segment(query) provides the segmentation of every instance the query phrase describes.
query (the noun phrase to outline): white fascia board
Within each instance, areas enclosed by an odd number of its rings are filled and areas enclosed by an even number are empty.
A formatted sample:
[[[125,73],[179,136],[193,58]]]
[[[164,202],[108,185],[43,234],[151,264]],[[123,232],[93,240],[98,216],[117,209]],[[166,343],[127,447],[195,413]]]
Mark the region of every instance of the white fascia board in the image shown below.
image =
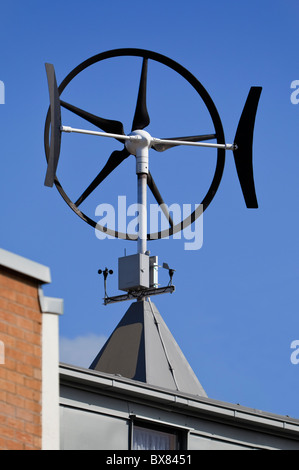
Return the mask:
[[[44,297],[42,301],[46,310],[42,312],[42,450],[59,450],[60,432],[59,399],[59,315],[62,305],[61,299],[55,299]]]
[[[49,313],[58,315],[62,315],[64,310],[64,303],[63,299],[59,298],[50,297],[44,296],[43,290],[42,287],[39,287],[39,300],[42,313]]]
[[[51,278],[50,269],[45,266],[33,261],[0,248],[0,265],[35,279],[42,283],[51,283]]]

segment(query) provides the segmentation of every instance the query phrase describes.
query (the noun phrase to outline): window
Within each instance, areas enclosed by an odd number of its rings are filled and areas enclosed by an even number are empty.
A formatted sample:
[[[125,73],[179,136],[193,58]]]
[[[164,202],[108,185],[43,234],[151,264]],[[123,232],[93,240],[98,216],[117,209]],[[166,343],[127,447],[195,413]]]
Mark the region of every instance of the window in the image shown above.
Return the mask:
[[[148,422],[134,421],[132,424],[132,437],[131,448],[134,450],[177,450],[183,448],[184,436],[183,432],[164,425],[149,424]]]

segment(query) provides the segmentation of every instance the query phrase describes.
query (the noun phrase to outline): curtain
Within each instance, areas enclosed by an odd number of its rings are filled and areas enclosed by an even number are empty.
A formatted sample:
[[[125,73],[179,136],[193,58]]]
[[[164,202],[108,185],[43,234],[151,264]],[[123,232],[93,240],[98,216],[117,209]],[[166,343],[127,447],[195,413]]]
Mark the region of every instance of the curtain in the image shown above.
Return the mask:
[[[170,433],[158,431],[140,427],[138,426],[134,426],[133,431],[133,450],[176,450],[176,435]]]

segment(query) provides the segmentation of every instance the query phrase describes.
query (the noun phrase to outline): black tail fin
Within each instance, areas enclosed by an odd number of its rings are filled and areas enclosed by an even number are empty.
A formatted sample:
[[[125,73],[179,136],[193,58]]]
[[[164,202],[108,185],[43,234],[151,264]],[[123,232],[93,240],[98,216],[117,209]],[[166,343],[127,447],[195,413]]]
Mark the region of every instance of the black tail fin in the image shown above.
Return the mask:
[[[261,87],[251,87],[239,122],[235,137],[234,143],[237,149],[233,151],[234,155],[235,163],[240,184],[247,208],[258,208],[258,204],[255,189],[253,173],[252,153],[253,135],[255,119],[258,104],[262,89]]]
[[[46,69],[49,91],[50,99],[51,129],[50,150],[48,158],[48,164],[46,176],[44,185],[51,187],[53,186],[57,168],[60,151],[61,139],[61,112],[59,96],[56,79],[55,72],[53,65],[46,63]]]

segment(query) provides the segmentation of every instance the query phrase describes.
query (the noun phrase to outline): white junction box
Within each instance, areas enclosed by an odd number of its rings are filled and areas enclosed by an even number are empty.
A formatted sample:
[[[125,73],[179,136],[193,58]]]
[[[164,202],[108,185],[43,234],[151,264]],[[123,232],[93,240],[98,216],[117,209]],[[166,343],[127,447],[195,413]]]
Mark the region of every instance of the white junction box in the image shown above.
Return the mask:
[[[144,254],[136,254],[128,256],[122,257],[118,259],[118,284],[119,290],[127,291],[140,289],[149,288],[149,256]]]
[[[158,288],[158,256],[150,256],[150,281],[149,279],[150,287],[153,288]]]

